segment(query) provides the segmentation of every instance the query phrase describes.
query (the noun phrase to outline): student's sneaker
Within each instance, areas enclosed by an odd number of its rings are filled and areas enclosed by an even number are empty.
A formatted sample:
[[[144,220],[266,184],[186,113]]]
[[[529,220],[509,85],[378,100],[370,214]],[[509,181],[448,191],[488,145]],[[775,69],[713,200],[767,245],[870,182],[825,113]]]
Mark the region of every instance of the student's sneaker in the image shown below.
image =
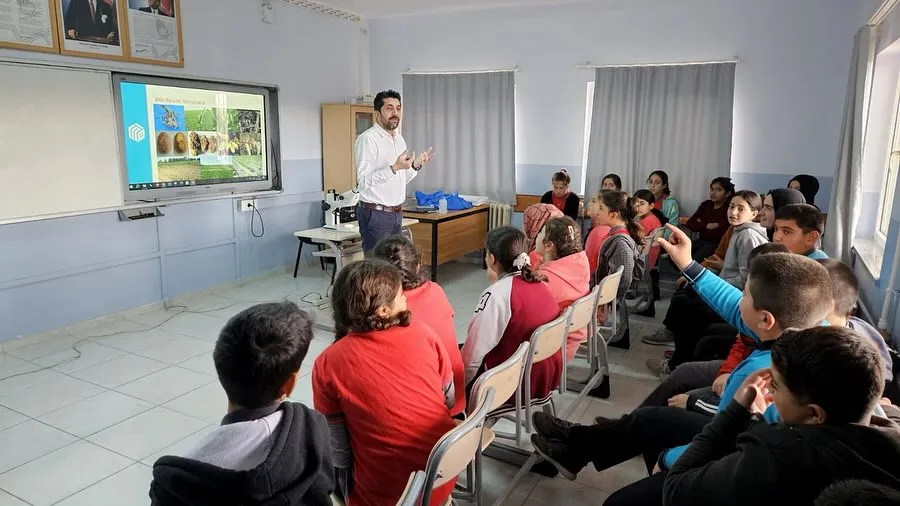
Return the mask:
[[[646,363],[647,368],[656,376],[663,380],[665,380],[671,373],[669,366],[669,361],[666,359],[648,359]]]
[[[566,441],[569,437],[570,429],[577,424],[552,416],[543,412],[537,412],[532,415],[532,420],[535,431],[548,439]]]
[[[531,441],[536,452],[546,461],[555,466],[561,475],[567,479],[574,481],[584,465],[575,461],[572,457],[572,453],[566,444],[556,440],[549,440],[540,434],[535,433],[531,437]]]
[[[649,345],[660,346],[673,345],[675,340],[674,333],[666,327],[662,327],[651,335],[646,336],[641,339],[642,342]]]

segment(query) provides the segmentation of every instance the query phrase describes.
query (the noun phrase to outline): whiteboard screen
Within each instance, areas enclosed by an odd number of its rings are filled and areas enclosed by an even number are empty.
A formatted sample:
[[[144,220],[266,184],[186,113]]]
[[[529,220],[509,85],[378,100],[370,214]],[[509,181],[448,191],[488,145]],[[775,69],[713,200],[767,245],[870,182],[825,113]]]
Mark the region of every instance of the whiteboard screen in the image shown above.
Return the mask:
[[[123,202],[116,123],[109,72],[70,69],[0,62],[0,194],[0,221],[107,208],[121,206]]]

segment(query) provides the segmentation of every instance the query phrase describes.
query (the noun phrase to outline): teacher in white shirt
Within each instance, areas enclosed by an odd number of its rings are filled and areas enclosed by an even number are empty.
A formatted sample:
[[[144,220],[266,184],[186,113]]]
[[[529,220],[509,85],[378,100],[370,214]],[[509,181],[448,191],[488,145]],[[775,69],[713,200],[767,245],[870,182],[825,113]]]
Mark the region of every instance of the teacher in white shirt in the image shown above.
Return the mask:
[[[378,92],[374,100],[374,111],[375,124],[356,139],[355,150],[357,166],[357,181],[360,200],[357,218],[365,252],[370,252],[381,239],[401,232],[402,206],[406,198],[406,185],[416,176],[418,171],[431,159],[431,147],[419,155],[408,152],[405,141],[397,131],[401,118],[401,95],[394,90]]]

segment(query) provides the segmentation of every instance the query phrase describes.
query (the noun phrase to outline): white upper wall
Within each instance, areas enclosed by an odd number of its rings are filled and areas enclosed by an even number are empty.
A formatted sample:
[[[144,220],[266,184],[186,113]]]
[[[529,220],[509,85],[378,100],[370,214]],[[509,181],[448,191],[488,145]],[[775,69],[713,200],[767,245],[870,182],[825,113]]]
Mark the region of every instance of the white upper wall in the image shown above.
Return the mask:
[[[829,176],[833,173],[854,32],[873,7],[850,0],[644,0],[629,2],[613,0],[589,3],[424,15],[370,21],[372,89],[400,88],[404,70],[454,70],[521,67],[517,77],[518,110],[518,164],[582,165],[585,84],[594,77],[591,71],[575,69],[578,63],[609,64],[669,62],[740,58],[736,73],[734,141],[732,171],[785,174],[807,173]]]
[[[275,1],[275,23],[267,24],[262,21],[260,3],[244,0],[190,0],[181,3],[185,65],[184,70],[148,65],[135,65],[0,49],[0,57],[25,58],[33,60],[58,61],[96,66],[111,65],[124,70],[150,74],[172,74],[187,75],[223,81],[242,81],[278,85],[280,90],[281,153],[284,160],[321,158],[321,126],[320,103],[355,97],[359,92],[359,51],[358,28],[355,23],[326,16]]]

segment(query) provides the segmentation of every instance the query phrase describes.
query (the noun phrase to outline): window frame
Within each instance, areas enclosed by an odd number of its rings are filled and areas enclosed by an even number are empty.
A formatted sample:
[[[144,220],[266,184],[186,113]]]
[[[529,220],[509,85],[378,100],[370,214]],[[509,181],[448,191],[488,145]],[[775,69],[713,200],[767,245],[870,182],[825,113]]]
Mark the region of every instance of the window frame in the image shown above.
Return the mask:
[[[587,176],[587,165],[591,131],[593,104],[595,81],[587,81],[586,89],[585,104],[585,116],[583,140],[584,141],[582,162],[581,195],[585,195],[586,182]]]
[[[879,195],[879,204],[875,224],[875,240],[881,247],[885,245],[890,226],[898,174],[900,170],[900,80],[895,93],[894,108],[889,139],[890,143],[887,151],[881,188]]]

